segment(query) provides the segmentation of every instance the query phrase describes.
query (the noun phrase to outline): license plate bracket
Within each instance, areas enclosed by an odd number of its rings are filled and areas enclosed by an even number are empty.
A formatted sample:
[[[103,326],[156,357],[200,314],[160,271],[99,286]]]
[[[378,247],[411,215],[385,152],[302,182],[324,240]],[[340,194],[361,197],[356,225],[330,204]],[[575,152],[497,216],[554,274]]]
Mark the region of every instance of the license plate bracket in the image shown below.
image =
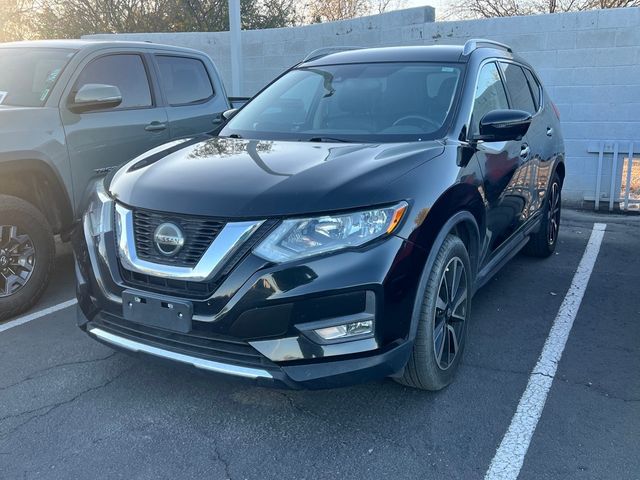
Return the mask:
[[[125,290],[122,295],[123,303],[123,315],[126,320],[145,325],[175,331],[181,333],[190,333],[192,326],[193,310],[193,306],[191,302],[186,301],[164,296],[130,290]]]

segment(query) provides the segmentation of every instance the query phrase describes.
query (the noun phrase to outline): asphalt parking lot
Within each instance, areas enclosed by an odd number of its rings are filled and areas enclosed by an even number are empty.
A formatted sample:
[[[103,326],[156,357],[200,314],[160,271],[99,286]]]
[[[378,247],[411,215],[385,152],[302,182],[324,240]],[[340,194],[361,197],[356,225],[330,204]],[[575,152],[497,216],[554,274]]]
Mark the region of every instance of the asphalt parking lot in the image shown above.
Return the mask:
[[[438,394],[408,389],[388,380],[341,389],[320,391],[288,391],[256,387],[244,380],[198,374],[184,368],[128,357],[93,341],[75,327],[75,307],[70,307],[0,332],[0,478],[5,479],[125,479],[418,478],[483,478],[510,424],[591,236],[594,222],[608,224],[597,259],[542,412],[520,471],[520,479],[640,479],[640,295],[640,217],[597,215],[580,212],[565,213],[557,254],[544,262],[518,255],[476,295],[468,344],[460,374],[452,385]],[[61,246],[55,280],[34,312],[73,298],[73,268],[70,250]]]

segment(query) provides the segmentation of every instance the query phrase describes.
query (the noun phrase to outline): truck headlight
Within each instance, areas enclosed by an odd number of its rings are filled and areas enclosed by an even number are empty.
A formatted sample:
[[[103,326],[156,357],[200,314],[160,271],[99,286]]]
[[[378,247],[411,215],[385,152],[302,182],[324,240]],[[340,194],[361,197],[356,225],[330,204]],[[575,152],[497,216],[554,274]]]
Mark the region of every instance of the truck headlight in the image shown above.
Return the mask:
[[[88,233],[92,238],[98,237],[111,230],[113,221],[112,210],[113,201],[104,188],[104,184],[102,178],[94,183],[90,195],[86,210],[84,215],[85,227],[85,233]]]
[[[265,239],[254,250],[255,254],[269,261],[280,263],[352,247],[358,247],[375,239],[392,233],[400,223],[408,207],[407,203],[403,201],[393,206],[337,215],[327,215],[309,218],[285,220]]]

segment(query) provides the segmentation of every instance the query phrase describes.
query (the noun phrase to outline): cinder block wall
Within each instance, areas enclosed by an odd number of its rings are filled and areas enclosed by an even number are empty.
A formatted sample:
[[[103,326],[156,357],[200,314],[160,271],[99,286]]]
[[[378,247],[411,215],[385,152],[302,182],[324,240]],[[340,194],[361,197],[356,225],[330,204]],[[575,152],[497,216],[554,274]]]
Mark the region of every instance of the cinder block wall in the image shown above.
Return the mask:
[[[434,8],[421,7],[358,19],[292,28],[251,31],[243,31],[244,94],[253,94],[282,71],[301,60],[305,53],[323,46],[352,45],[367,46],[433,44],[461,44],[470,38],[490,38],[510,44],[537,69],[552,97],[560,109],[567,150],[567,177],[564,194],[565,201],[576,204],[595,195],[597,156],[587,152],[588,142],[595,140],[635,140],[640,148],[640,8],[632,8],[482,20],[446,22],[434,22]],[[229,36],[227,32],[212,33],[158,34],[137,34],[117,35],[118,39],[147,40],[190,47],[205,51],[215,60],[226,82],[230,84]],[[611,156],[605,156],[602,181],[603,196],[609,196]],[[92,38],[115,38],[111,35],[96,35]]]

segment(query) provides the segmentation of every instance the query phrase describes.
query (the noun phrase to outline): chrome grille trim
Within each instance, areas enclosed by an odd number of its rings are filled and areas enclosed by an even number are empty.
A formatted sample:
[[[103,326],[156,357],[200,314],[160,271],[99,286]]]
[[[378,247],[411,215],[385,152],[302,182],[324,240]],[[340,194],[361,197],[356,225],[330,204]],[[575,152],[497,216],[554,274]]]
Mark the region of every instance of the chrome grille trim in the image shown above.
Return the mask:
[[[132,211],[117,203],[115,208],[117,249],[120,261],[125,269],[147,275],[170,279],[198,282],[210,280],[217,274],[227,261],[256,230],[263,224],[265,220],[227,223],[218,234],[194,268],[160,264],[141,259],[137,254],[136,249]]]

